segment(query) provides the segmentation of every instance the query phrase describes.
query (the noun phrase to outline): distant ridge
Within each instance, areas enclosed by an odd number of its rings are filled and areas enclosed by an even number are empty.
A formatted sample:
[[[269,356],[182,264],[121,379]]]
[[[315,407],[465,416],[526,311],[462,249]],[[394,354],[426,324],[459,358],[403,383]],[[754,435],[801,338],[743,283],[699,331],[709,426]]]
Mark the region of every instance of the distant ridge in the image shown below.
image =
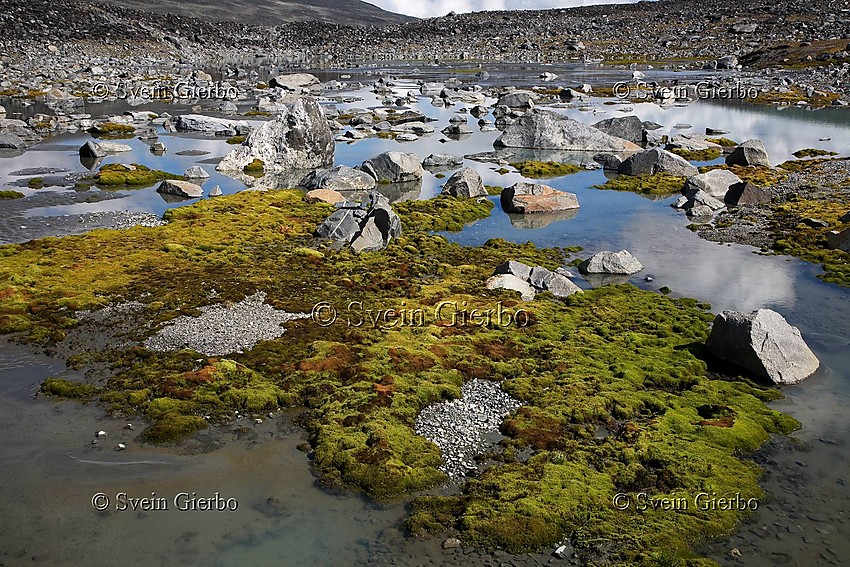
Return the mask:
[[[197,18],[208,21],[231,21],[253,25],[277,25],[289,22],[318,21],[351,25],[382,26],[405,23],[416,20],[415,18],[387,11],[361,0],[180,0],[99,0],[105,3],[146,12]]]

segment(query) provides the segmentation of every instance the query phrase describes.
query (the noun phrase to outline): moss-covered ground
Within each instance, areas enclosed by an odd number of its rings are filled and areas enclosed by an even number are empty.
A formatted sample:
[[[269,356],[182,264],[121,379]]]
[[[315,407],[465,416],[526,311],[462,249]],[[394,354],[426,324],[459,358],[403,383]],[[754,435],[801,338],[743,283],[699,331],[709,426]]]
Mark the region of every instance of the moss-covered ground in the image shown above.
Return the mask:
[[[105,164],[93,176],[83,178],[77,181],[76,185],[81,188],[93,185],[103,188],[147,187],[167,179],[186,180],[184,176],[157,170],[152,170],[146,166],[138,164],[127,165],[123,164]]]
[[[24,194],[20,192],[13,190],[0,190],[0,200],[7,200],[23,198]]]
[[[359,490],[377,499],[395,498],[445,482],[437,446],[413,433],[414,418],[428,404],[458,397],[464,379],[494,379],[526,405],[506,419],[499,464],[466,483],[460,495],[416,498],[407,525],[414,534],[454,531],[466,542],[518,551],[553,545],[565,534],[585,558],[632,564],[697,561],[691,550],[702,540],[730,533],[742,514],[736,511],[617,510],[611,502],[616,493],[693,497],[699,492],[759,497],[759,469],[745,459],[771,432],[786,433],[798,424],[764,405],[778,393],[740,380],[709,379],[701,354],[711,316],[696,300],[670,298],[627,285],[602,288],[559,300],[542,293],[535,302],[521,303],[511,291],[486,291],[484,284],[496,265],[510,258],[553,269],[570,261],[571,250],[492,240],[477,248],[456,245],[430,231],[453,229],[490,214],[492,203],[448,198],[394,205],[403,223],[403,234],[381,252],[358,255],[347,249],[336,250],[311,235],[333,208],[327,204],[305,204],[300,191],[244,192],[168,211],[166,226],[43,239],[0,247],[0,332],[18,331],[33,342],[58,341],[77,323],[77,311],[130,300],[143,302],[142,318],[156,325],[212,302],[208,292],[215,287],[218,301],[236,301],[260,289],[275,308],[307,312],[322,301],[336,307],[338,318],[326,327],[311,319],[291,321],[283,337],[261,343],[244,354],[212,359],[191,351],[160,353],[140,347],[77,354],[68,363],[77,369],[95,361],[109,366],[112,377],[95,386],[48,379],[42,389],[51,395],[96,400],[117,415],[144,415],[152,424],[142,434],[150,442],[172,442],[209,425],[230,420],[235,412],[260,415],[281,407],[301,407],[316,469],[325,485]],[[528,313],[527,326],[463,321],[453,314],[500,307],[508,312],[521,308]],[[140,329],[136,338],[142,340],[152,330]]]
[[[670,195],[681,191],[686,179],[680,176],[674,176],[664,173],[657,174],[632,176],[626,175],[620,175],[608,180],[604,185],[595,185],[594,188],[606,190],[628,191],[638,193],[658,195]]]
[[[721,169],[730,171],[736,175],[743,181],[751,183],[763,187],[768,187],[777,184],[788,175],[788,169],[772,168],[764,166],[747,166],[718,164],[714,165],[699,167],[701,174],[714,169]]]
[[[675,148],[669,151],[680,156],[689,161],[706,162],[716,160],[722,156],[722,150],[718,148],[710,148],[702,150],[688,150],[680,148]]]
[[[558,162],[524,161],[509,164],[513,167],[521,174],[528,178],[554,178],[576,173],[583,169],[575,164],[562,163]]]

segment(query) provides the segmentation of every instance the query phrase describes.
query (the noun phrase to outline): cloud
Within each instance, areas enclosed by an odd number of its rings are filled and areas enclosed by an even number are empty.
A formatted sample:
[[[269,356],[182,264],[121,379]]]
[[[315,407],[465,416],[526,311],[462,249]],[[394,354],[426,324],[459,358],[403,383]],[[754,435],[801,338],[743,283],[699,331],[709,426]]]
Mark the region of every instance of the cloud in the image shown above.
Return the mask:
[[[412,2],[408,0],[366,0],[370,3],[389,11],[424,18],[441,16],[453,11],[457,13],[486,10],[536,10],[599,4],[621,3],[625,0],[417,0]]]

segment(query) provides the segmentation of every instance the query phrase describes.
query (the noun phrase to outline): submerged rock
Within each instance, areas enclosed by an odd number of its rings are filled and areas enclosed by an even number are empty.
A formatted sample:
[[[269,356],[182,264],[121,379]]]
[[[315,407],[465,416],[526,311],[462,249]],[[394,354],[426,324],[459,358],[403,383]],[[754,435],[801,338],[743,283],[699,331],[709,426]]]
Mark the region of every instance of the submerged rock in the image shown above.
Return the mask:
[[[279,171],[322,168],[332,166],[335,146],[331,130],[318,102],[312,97],[299,98],[291,108],[283,111],[248,135],[243,145],[235,149],[221,160],[217,167],[218,171],[242,171],[244,167],[256,160],[261,160],[266,171]]]
[[[618,252],[608,251],[599,252],[579,265],[579,270],[584,273],[589,274],[613,274],[632,275],[642,270],[643,266],[631,253],[626,250],[622,250]]]
[[[547,185],[520,182],[502,191],[500,198],[504,212],[523,214],[554,212],[580,208],[575,194],[557,190]]]
[[[778,313],[769,309],[760,309],[749,314],[733,311],[724,311],[715,318],[714,325],[707,342],[707,348],[713,356],[733,363],[757,375],[769,379],[778,384],[792,384],[800,382],[815,372],[820,364],[817,358],[804,341],[798,328],[791,325]]]
[[[484,186],[481,177],[475,169],[466,167],[453,174],[447,181],[442,189],[442,193],[456,197],[464,197],[469,198],[473,197],[488,196],[487,190]]]
[[[744,142],[735,148],[729,156],[727,156],[725,161],[727,165],[756,166],[762,166],[771,167],[770,160],[763,142],[761,140],[753,139]]]

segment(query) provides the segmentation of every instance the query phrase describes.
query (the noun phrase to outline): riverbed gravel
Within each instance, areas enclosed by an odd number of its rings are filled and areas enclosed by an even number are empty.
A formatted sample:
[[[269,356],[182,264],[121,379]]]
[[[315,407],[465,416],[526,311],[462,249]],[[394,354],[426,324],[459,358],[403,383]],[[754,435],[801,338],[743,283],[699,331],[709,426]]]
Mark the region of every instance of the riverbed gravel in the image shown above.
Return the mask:
[[[295,319],[307,317],[307,314],[291,313],[277,309],[265,303],[266,293],[258,292],[236,303],[213,305],[201,308],[201,314],[195,317],[187,316],[178,317],[147,340],[144,344],[150,349],[160,351],[172,351],[184,349],[191,349],[209,356],[220,356],[233,353],[239,353],[252,348],[261,341],[274,339],[283,335],[286,330],[282,325]]]
[[[477,468],[473,458],[487,449],[493,443],[484,438],[485,435],[498,432],[499,426],[506,415],[521,406],[521,402],[515,399],[503,391],[497,382],[483,379],[473,379],[462,386],[462,398],[431,405],[424,409],[415,421],[415,432],[433,442],[440,448],[443,458],[442,469],[452,481],[458,481]]]

